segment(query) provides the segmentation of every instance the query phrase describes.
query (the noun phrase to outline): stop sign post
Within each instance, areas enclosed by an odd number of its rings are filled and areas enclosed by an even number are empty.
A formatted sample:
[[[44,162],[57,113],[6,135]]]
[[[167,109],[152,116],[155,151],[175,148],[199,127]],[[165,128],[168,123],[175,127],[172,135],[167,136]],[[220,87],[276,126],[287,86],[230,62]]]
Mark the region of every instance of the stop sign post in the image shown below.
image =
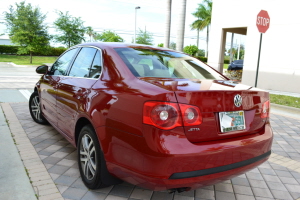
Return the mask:
[[[266,32],[269,28],[270,24],[270,18],[268,12],[264,10],[261,10],[258,14],[256,20],[256,25],[258,29],[258,30],[261,34],[260,35],[260,42],[259,47],[258,60],[256,73],[255,86],[256,87],[257,87],[257,83],[259,67],[260,56],[261,48],[262,38],[262,34]]]

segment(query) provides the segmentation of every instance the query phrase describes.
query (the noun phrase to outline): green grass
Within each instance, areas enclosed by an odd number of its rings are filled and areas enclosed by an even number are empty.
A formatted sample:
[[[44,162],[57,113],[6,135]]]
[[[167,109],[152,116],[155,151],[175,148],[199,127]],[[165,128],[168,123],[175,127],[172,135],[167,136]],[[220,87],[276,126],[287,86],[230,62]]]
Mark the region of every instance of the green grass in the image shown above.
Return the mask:
[[[223,69],[228,69],[228,65],[230,64],[223,64]]]
[[[30,56],[26,56],[10,55],[0,55],[0,62],[13,62],[14,64],[21,65],[42,65],[44,63],[53,63],[57,58],[57,57],[39,56],[33,56],[32,60],[32,64],[30,64]]]
[[[300,98],[296,97],[287,96],[283,95],[280,95],[270,94],[270,99],[271,103],[273,103],[277,104],[291,107],[300,108]]]

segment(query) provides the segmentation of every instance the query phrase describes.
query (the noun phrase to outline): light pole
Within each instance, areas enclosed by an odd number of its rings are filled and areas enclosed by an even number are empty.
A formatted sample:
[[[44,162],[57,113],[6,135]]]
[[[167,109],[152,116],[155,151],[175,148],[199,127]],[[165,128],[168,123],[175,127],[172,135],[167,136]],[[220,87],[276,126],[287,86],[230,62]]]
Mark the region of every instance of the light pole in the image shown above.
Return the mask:
[[[134,36],[134,43],[136,43],[136,21],[137,9],[141,9],[140,8],[138,5],[136,8],[135,6],[135,23]]]

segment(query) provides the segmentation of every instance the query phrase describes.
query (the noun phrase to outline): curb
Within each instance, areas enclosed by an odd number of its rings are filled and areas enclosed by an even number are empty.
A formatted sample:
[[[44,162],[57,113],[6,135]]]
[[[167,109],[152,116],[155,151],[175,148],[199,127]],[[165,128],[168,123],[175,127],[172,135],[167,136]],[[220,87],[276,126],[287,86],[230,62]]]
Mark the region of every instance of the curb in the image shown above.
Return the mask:
[[[290,107],[277,104],[271,103],[271,113],[278,114],[294,118],[300,119],[300,109],[298,108]]]
[[[35,68],[41,65],[18,65],[12,62],[7,62],[7,64],[9,64],[15,67],[33,67]],[[50,66],[48,67],[52,66],[53,63],[42,63],[44,64]]]
[[[34,190],[37,195],[39,200],[48,200],[52,199],[63,200],[62,196],[51,177],[36,151],[34,147],[31,143],[25,131],[19,121],[19,120],[12,109],[9,103],[1,103],[2,110],[6,117],[9,123],[9,128],[13,138],[15,140],[17,149],[22,160],[23,164],[27,171],[29,179]]]
[[[33,187],[28,176],[28,172],[22,161],[19,153],[19,149],[17,147],[17,141],[13,138],[12,133],[10,127],[14,122],[8,120],[3,108],[6,104],[0,103],[0,137],[1,141],[0,142],[1,149],[0,157],[1,161],[0,166],[0,186],[1,184],[0,191],[1,199],[12,200],[31,200],[36,199],[35,192]]]
[[[15,67],[38,67],[38,65],[18,65],[12,62],[8,62],[7,64],[9,64]]]

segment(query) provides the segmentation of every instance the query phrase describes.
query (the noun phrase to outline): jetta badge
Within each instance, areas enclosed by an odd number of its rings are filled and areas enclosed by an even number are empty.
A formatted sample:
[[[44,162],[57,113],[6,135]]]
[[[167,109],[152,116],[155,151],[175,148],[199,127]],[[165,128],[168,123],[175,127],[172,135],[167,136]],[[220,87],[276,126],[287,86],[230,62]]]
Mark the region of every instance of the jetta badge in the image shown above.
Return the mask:
[[[234,99],[234,103],[236,107],[240,107],[242,104],[242,99],[241,95],[237,94],[238,95],[235,95]]]

